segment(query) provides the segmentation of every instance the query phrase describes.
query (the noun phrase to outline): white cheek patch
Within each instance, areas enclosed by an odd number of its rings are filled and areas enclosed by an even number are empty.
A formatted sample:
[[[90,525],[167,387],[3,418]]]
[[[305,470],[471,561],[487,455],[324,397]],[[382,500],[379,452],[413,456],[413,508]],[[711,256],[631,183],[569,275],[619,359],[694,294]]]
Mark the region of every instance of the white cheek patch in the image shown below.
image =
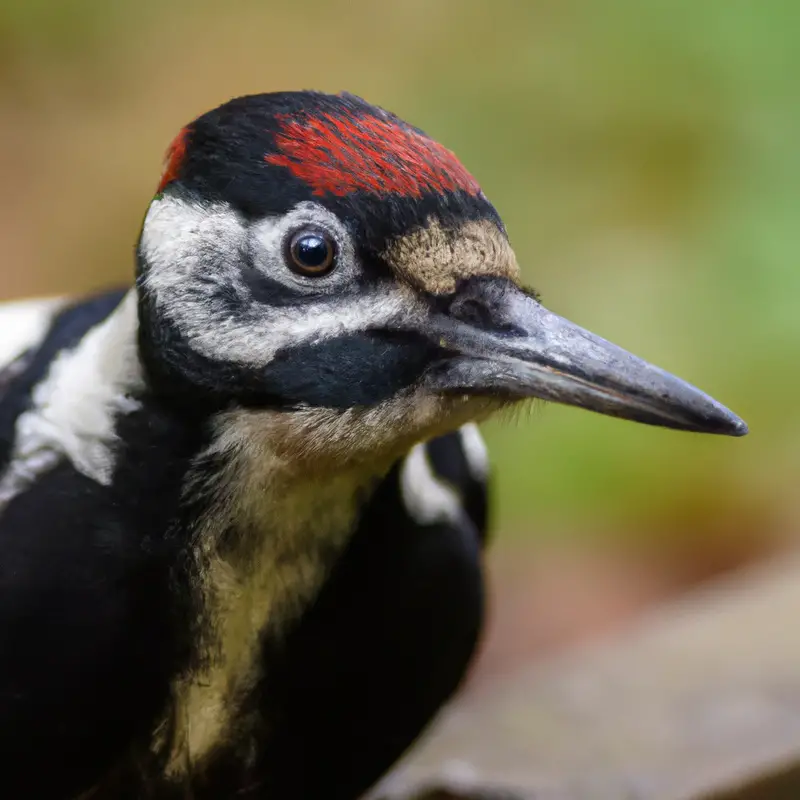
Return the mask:
[[[27,350],[40,344],[45,337],[58,310],[66,304],[66,298],[48,298],[11,302],[0,304],[0,370],[2,370]]]
[[[283,348],[304,343],[313,343],[387,324],[405,310],[406,304],[401,296],[388,294],[380,296],[369,295],[338,300],[335,304],[327,302],[307,306],[301,310],[282,311],[278,309],[271,312],[266,321],[270,335],[265,339],[265,329],[229,328],[228,334],[242,344],[236,355],[240,363],[257,366],[265,365]],[[209,355],[213,353],[214,335],[206,335],[200,342]]]
[[[451,487],[437,477],[433,469],[424,442],[414,446],[404,460],[400,473],[400,489],[403,503],[408,513],[415,522],[421,525],[431,525],[439,523],[458,524],[464,514],[459,497]]]
[[[140,250],[149,267],[144,278],[144,290],[155,298],[159,310],[187,336],[196,335],[198,331],[206,330],[211,322],[213,292],[215,285],[235,288],[235,266],[240,262],[246,242],[246,231],[241,221],[226,205],[200,205],[173,198],[165,197],[152,203],[146,216],[140,242]]]
[[[146,279],[147,287],[158,294],[165,295],[171,290],[192,288],[186,282],[187,278],[214,278],[213,273],[209,274],[210,267],[224,270],[236,264],[246,243],[246,228],[236,213],[227,205],[193,203],[173,197],[165,196],[151,203],[144,222],[140,247],[150,266]]]
[[[115,424],[119,415],[133,412],[139,406],[130,394],[143,386],[137,347],[138,316],[136,295],[132,290],[109,317],[89,331],[74,349],[62,352],[52,363],[46,377],[33,389],[31,409],[20,415],[16,424],[12,460],[0,482],[0,503],[8,501],[66,456],[78,471],[103,485],[110,483],[114,465]]]
[[[348,235],[333,215],[314,204],[302,204],[284,216],[261,221],[250,229],[230,207],[221,204],[200,206],[175,197],[166,196],[153,202],[145,220],[140,246],[148,265],[144,289],[154,297],[158,311],[180,331],[194,350],[211,359],[257,368],[263,368],[283,347],[315,342],[385,324],[410,308],[409,293],[400,289],[375,295],[332,295],[355,271],[355,258]],[[245,257],[254,246],[258,264],[268,278],[299,291],[297,279],[283,263],[282,244],[284,232],[304,223],[323,226],[336,238],[340,251],[341,266],[333,273],[333,283],[313,283],[319,288],[320,300],[286,307],[248,302],[249,292],[240,275]],[[234,291],[243,302],[235,314],[214,295],[217,287],[224,287],[228,296]]]
[[[191,326],[186,317],[181,326],[193,349],[210,358],[255,368],[264,368],[281,349],[305,343],[316,343],[352,332],[362,331],[371,326],[386,324],[406,308],[401,297],[381,296],[370,296],[341,300],[332,306],[328,303],[310,304],[298,309],[270,309],[257,317],[225,318],[206,317]]]

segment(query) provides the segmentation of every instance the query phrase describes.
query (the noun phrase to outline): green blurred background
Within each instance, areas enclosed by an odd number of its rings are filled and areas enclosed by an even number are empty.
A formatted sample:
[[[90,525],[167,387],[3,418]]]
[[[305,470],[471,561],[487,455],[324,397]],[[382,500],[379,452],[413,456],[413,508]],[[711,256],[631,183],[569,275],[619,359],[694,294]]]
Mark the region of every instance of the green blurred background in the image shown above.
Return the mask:
[[[404,0],[396,2],[195,2],[143,0],[1,0],[0,5],[0,238],[3,248],[0,297],[83,291],[131,279],[133,242],[159,176],[165,147],[185,121],[237,94],[290,88],[347,89],[396,112],[456,150],[503,215],[528,281],[541,291],[545,305],[704,388],[749,421],[751,436],[738,441],[657,430],[560,407],[541,406],[486,427],[497,471],[499,543],[555,542],[644,549],[660,559],[679,552],[686,561],[765,548],[798,532],[800,305],[800,3],[723,0],[541,0]]]

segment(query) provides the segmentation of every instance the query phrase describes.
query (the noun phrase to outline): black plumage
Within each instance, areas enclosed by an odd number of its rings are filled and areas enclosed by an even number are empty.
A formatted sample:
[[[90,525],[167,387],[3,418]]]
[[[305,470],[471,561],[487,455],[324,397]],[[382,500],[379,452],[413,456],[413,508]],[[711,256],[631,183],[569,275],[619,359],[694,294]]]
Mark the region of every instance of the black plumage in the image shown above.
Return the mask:
[[[388,770],[460,686],[480,639],[484,614],[483,554],[489,517],[486,456],[473,422],[532,396],[657,425],[735,435],[746,433],[745,423],[703,393],[542,308],[535,293],[521,287],[516,259],[498,214],[454,155],[415,128],[357,98],[300,92],[239,98],[199,118],[178,135],[140,233],[133,288],[31,313],[35,322],[0,370],[0,796],[68,800],[222,800],[235,797],[355,800]],[[294,259],[291,242],[309,236],[324,271]]]
[[[6,505],[0,525],[0,641],[7,656],[0,658],[0,752],[3,795],[36,798],[72,798],[93,787],[91,798],[183,797],[183,789],[162,783],[160,760],[149,751],[149,738],[170,693],[170,678],[191,659],[192,602],[187,563],[188,532],[169,523],[201,512],[180,505],[180,488],[190,461],[207,443],[200,424],[187,430],[175,413],[148,396],[141,410],[121,420],[117,471],[110,487],[100,487],[64,460]],[[408,515],[400,495],[398,464],[391,469],[368,502],[354,534],[319,597],[282,641],[263,641],[263,659],[271,668],[248,701],[270,725],[263,733],[263,757],[246,771],[235,753],[221,754],[208,774],[192,788],[196,797],[220,798],[238,796],[355,798],[380,777],[410,744],[460,683],[479,636],[483,611],[481,543],[485,534],[485,486],[472,477],[457,434],[448,434],[431,443],[432,462],[475,510],[458,524],[419,525]],[[19,358],[26,367],[5,384],[0,403],[4,431],[12,431],[19,414],[30,406],[31,392],[60,352],[72,347],[119,304],[121,293],[111,292],[60,311],[42,343]],[[3,436],[3,466],[9,463],[12,435]],[[48,769],[30,768],[45,753]]]

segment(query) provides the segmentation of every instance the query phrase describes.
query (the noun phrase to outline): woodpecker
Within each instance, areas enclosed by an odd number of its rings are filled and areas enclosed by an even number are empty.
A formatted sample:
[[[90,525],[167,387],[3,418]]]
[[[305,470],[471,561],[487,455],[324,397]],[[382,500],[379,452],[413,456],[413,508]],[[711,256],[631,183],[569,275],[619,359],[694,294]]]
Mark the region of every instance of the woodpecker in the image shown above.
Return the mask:
[[[79,300],[55,299],[6,304],[0,316],[0,792],[5,797],[76,800],[274,798],[354,800],[376,783],[459,688],[482,632],[484,609],[483,553],[487,532],[489,466],[476,422],[534,397],[657,426],[737,436],[747,433],[745,422],[699,390],[549,311],[523,284],[504,224],[474,178],[448,149],[397,117],[354,96],[302,91],[244,96],[205,113],[178,133],[141,227],[133,285]]]

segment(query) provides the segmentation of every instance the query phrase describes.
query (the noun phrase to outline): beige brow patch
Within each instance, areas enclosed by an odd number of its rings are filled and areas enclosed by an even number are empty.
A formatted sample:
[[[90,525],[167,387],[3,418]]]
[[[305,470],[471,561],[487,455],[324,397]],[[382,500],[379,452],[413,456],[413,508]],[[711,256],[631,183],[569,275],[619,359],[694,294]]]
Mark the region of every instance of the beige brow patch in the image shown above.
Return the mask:
[[[515,255],[507,239],[493,223],[487,220],[467,222],[458,229],[445,229],[434,219],[427,226],[394,241],[383,256],[400,278],[419,289],[438,294],[453,292],[458,279],[481,275],[505,277],[515,282],[519,282],[519,270]]]

